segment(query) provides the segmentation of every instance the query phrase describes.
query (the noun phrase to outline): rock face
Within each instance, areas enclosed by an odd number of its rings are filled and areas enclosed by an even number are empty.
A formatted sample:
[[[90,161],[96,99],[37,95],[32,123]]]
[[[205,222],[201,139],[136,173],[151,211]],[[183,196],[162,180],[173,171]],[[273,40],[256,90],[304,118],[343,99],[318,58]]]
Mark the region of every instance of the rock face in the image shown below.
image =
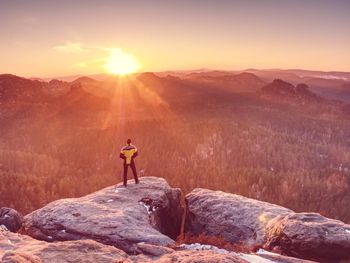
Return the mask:
[[[31,236],[13,233],[7,230],[11,224],[17,229],[23,220],[15,210],[2,208],[2,216],[11,222],[5,227],[0,226],[0,262],[12,263],[27,262],[33,263],[94,262],[110,263],[123,262],[156,262],[160,263],[177,262],[230,262],[243,263],[252,262],[267,263],[276,262],[283,263],[312,262],[275,254],[261,250],[254,254],[236,253],[210,245],[194,244],[175,246],[174,240],[180,232],[183,213],[181,205],[181,191],[170,187],[164,179],[153,177],[142,177],[137,185],[130,180],[127,189],[121,185],[110,187],[80,198],[58,200],[25,216],[21,232]],[[214,235],[235,244],[263,247],[267,249],[302,258],[314,259],[325,262],[339,261],[348,258],[350,227],[339,221],[327,219],[317,214],[295,213],[291,210],[275,205],[227,193],[202,189],[196,189],[186,197],[187,213],[185,229],[188,233]]]
[[[265,245],[267,248],[272,249],[275,247],[280,247],[283,253],[302,258],[309,258],[314,260],[330,262],[339,261],[343,259],[350,259],[350,225],[347,225],[340,221],[326,218],[316,213],[293,213],[285,216],[278,216],[276,219],[272,220],[267,228],[268,232],[268,239]]]
[[[107,245],[112,245],[129,253],[135,253],[137,249],[136,244],[140,242],[157,245],[170,245],[180,232],[183,209],[180,204],[181,194],[180,189],[171,188],[164,179],[153,177],[142,177],[137,185],[130,181],[126,189],[120,183],[117,187],[109,187],[81,198],[63,199],[53,202],[25,216],[24,223],[24,233],[40,240],[53,241],[92,239]]]
[[[192,233],[197,235],[202,233],[213,236],[220,236],[232,243],[243,243],[249,246],[262,246],[266,239],[265,229],[269,221],[279,215],[286,215],[292,212],[291,210],[275,205],[246,198],[242,196],[230,194],[219,191],[214,191],[197,188],[186,196],[187,210],[185,225],[185,232]]]
[[[280,100],[285,100],[293,102],[297,102],[303,104],[310,102],[321,102],[321,97],[310,91],[308,86],[305,84],[299,84],[295,86],[289,83],[279,79],[275,79],[273,82],[266,85],[261,89],[262,95],[273,98],[277,98]]]
[[[20,213],[13,209],[5,207],[1,208],[0,209],[0,225],[4,225],[7,229],[13,232],[15,232],[20,229],[23,223],[23,217]]]
[[[221,262],[234,263],[247,263],[251,262],[268,263],[278,262],[279,263],[306,263],[311,261],[298,260],[276,255],[255,255],[241,254],[225,251],[220,252],[213,250],[192,250],[186,249],[176,250],[171,248],[141,243],[137,244],[139,255],[131,256],[119,249],[112,246],[104,245],[98,242],[92,240],[60,241],[54,243],[36,240],[27,236],[12,233],[8,231],[0,229],[0,260],[4,263],[64,263],[68,262],[101,263],[148,263],[152,262],[165,263],[179,262],[190,263],[198,262],[203,263]]]
[[[202,250],[198,251],[190,250],[176,250],[169,248],[164,249],[164,247],[154,246],[147,245],[147,247],[142,247],[143,253],[135,257],[130,257],[133,262],[142,263],[148,263],[152,262],[163,263],[180,263],[211,263],[215,262],[232,263],[249,263],[250,261],[245,260],[239,255],[235,253],[219,253],[215,251],[209,250]],[[261,263],[266,263],[262,261]],[[275,261],[271,261],[271,263]]]
[[[203,245],[198,243],[188,244],[190,245],[184,244],[180,245],[179,248],[186,248],[187,250],[198,251],[209,251],[214,252],[217,254],[221,254],[233,256],[239,258],[245,262],[258,263],[270,263],[274,262],[283,263],[310,263],[315,261],[305,260],[284,256],[266,251],[261,249],[256,252],[258,253],[252,253],[248,254],[244,253],[239,253],[218,248],[219,247],[208,245]],[[210,262],[222,262],[214,260]]]
[[[272,250],[280,251],[287,255],[319,261],[328,262],[350,259],[350,225],[347,225],[340,221],[329,219],[314,213],[296,213],[291,210],[282,207],[232,194],[204,189],[196,189],[186,196],[187,209],[185,227],[185,232],[197,235],[202,233],[213,236],[221,236],[229,242],[235,244],[239,243],[245,245],[263,247]]]
[[[128,255],[123,251],[112,246],[107,246],[92,240],[88,240],[70,241],[50,243],[33,239],[30,237],[18,234],[11,233],[0,229],[0,261],[4,263],[39,263],[44,262],[52,263],[77,262],[94,263],[131,262],[127,261]]]

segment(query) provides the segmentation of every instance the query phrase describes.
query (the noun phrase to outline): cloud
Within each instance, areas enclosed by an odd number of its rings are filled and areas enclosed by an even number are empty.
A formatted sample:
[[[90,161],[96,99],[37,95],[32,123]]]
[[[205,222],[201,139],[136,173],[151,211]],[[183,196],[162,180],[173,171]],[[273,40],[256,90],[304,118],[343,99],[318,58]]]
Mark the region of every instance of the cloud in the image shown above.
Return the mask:
[[[98,67],[102,67],[103,63],[105,63],[106,59],[104,58],[95,58],[97,59],[93,59],[82,61],[80,61],[72,65],[75,68],[81,68]]]
[[[67,42],[63,45],[60,45],[53,47],[54,50],[65,53],[71,53],[69,54],[76,53],[84,53],[89,52],[92,50],[89,48],[85,47],[82,43],[76,42]]]

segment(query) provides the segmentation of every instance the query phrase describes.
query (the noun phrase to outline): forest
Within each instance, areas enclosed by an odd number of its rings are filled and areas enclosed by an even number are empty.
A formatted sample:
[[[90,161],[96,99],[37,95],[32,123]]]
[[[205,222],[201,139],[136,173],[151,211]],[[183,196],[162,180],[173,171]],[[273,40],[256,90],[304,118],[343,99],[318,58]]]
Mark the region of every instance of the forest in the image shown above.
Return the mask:
[[[212,88],[208,85],[166,77],[151,80],[149,75],[135,91],[132,87],[117,87],[118,92],[102,97],[86,91],[94,86],[83,88],[74,84],[69,91],[41,100],[30,98],[40,96],[37,92],[29,95],[12,97],[4,80],[0,84],[1,104],[0,129],[0,206],[12,207],[26,214],[56,199],[81,196],[122,181],[122,162],[119,158],[119,151],[129,137],[140,151],[136,161],[137,168],[142,176],[157,176],[166,178],[170,185],[181,188],[185,194],[197,187],[202,187],[230,192],[285,206],[299,212],[310,211],[350,223],[350,211],[348,207],[350,200],[350,118],[338,112],[337,107],[322,101],[322,105],[301,105],[262,97],[258,92],[244,93]],[[32,83],[31,89],[46,89],[42,83]],[[11,83],[27,89],[26,82],[18,84],[14,78]]]

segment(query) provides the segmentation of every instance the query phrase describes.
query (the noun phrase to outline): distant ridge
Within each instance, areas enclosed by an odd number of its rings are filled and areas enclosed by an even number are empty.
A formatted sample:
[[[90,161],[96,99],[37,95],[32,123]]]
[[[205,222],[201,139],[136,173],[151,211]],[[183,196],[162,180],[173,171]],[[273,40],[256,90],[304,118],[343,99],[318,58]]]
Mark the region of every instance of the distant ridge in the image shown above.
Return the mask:
[[[283,99],[296,101],[304,103],[307,102],[321,102],[321,97],[310,91],[308,86],[305,84],[298,84],[295,86],[287,82],[280,79],[275,79],[273,82],[266,85],[261,89],[263,95],[270,97],[274,97],[279,99]]]

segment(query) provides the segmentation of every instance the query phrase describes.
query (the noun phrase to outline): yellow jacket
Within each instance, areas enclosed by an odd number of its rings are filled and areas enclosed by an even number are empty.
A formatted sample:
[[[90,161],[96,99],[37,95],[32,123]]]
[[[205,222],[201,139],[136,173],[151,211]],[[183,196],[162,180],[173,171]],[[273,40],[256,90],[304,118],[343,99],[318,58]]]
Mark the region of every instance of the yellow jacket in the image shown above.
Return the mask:
[[[127,145],[122,148],[120,154],[120,158],[124,159],[125,164],[131,164],[131,163],[133,160],[138,154],[136,146],[135,146],[131,144],[129,145]]]

